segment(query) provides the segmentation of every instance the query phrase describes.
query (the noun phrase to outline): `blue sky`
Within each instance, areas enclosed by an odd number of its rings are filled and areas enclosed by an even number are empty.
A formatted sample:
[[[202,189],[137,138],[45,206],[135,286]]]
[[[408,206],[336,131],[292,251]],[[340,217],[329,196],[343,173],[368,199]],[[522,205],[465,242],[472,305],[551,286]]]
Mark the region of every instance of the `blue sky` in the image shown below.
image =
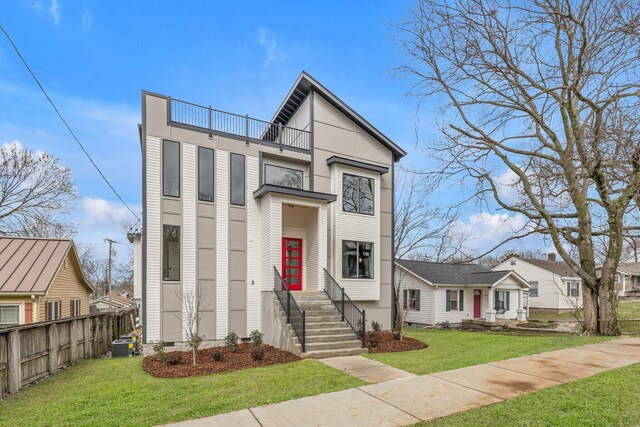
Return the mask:
[[[115,8],[110,2],[51,0],[15,0],[3,2],[0,19],[71,125],[111,182],[137,213],[141,210],[141,165],[137,126],[140,119],[140,90],[145,89],[221,109],[268,120],[302,69],[306,70],[409,152],[405,162],[423,168],[430,164],[424,151],[415,147],[415,123],[419,118],[421,145],[433,138],[434,111],[439,107],[425,102],[416,117],[417,99],[405,96],[411,82],[393,76],[393,69],[407,61],[396,39],[398,34],[393,25],[407,17],[412,1],[322,2],[128,2]],[[0,39],[0,146],[17,140],[26,147],[51,153],[72,169],[80,197],[71,218],[80,225],[78,239],[102,246],[101,240],[108,236],[126,243],[121,224],[132,219],[87,161],[54,114],[5,39]],[[493,213],[467,211],[459,226],[474,229],[478,239],[494,239],[502,218]]]

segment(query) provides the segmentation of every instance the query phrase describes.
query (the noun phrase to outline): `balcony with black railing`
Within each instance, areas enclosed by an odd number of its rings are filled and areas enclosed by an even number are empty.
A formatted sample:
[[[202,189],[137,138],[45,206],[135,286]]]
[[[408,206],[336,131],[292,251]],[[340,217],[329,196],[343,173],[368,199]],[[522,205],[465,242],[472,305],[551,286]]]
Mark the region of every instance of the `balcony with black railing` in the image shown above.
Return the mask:
[[[171,125],[189,128],[203,132],[227,135],[253,142],[284,149],[306,152],[310,151],[310,144],[311,136],[309,131],[294,128],[282,125],[281,123],[265,121],[216,109],[171,98],[169,112],[169,121]]]

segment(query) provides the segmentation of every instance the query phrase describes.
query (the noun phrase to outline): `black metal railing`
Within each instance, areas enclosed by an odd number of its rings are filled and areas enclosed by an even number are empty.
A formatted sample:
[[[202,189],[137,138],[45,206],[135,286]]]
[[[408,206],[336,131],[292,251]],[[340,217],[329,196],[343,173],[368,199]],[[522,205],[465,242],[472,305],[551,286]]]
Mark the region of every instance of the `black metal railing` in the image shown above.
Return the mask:
[[[366,324],[365,309],[360,310],[357,306],[346,293],[343,287],[341,287],[325,268],[324,271],[324,290],[336,307],[340,313],[343,321],[347,323],[362,342],[362,348],[366,347]]]
[[[310,131],[284,126],[280,123],[270,122],[232,113],[214,109],[210,107],[194,104],[189,102],[171,99],[169,116],[171,123],[184,125],[208,132],[217,132],[240,136],[250,140],[255,140],[262,143],[272,144],[281,148],[294,149],[306,151],[310,151]]]
[[[291,325],[301,345],[301,349],[302,353],[306,352],[306,315],[305,311],[300,309],[291,292],[288,286],[281,276],[276,267],[274,265],[274,290],[285,312],[287,323]]]

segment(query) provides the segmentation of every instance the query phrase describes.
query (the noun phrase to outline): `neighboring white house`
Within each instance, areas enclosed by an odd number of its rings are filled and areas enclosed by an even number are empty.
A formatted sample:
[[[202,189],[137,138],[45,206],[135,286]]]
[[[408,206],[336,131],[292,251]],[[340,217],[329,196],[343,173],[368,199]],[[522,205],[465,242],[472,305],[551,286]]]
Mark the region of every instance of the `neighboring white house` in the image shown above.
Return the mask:
[[[528,308],[533,312],[559,313],[572,311],[582,306],[582,292],[581,285],[582,281],[566,262],[556,260],[556,256],[552,253],[545,259],[535,259],[531,258],[511,257],[494,267],[495,272],[507,269],[515,271],[529,283],[530,287],[528,294]]]
[[[512,271],[497,271],[475,264],[450,264],[404,260],[396,260],[395,281],[400,284],[402,306],[405,311],[405,322],[413,324],[434,325],[446,322],[455,325],[460,324],[463,320],[476,319],[483,319],[489,322],[494,322],[498,319],[509,319],[526,320],[526,311],[524,307],[524,294],[529,287],[528,282]]]

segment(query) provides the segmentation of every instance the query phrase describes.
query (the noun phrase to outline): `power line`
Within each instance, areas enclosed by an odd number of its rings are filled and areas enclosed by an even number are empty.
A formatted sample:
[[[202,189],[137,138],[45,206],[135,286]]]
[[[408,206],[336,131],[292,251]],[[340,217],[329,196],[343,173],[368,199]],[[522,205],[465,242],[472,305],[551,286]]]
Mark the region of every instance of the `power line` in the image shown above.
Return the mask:
[[[141,220],[123,199],[106,177],[92,158],[64,118],[34,73],[13,41],[1,23],[0,28],[16,52],[22,62],[48,101],[73,138],[105,182],[120,201],[139,222]]]

